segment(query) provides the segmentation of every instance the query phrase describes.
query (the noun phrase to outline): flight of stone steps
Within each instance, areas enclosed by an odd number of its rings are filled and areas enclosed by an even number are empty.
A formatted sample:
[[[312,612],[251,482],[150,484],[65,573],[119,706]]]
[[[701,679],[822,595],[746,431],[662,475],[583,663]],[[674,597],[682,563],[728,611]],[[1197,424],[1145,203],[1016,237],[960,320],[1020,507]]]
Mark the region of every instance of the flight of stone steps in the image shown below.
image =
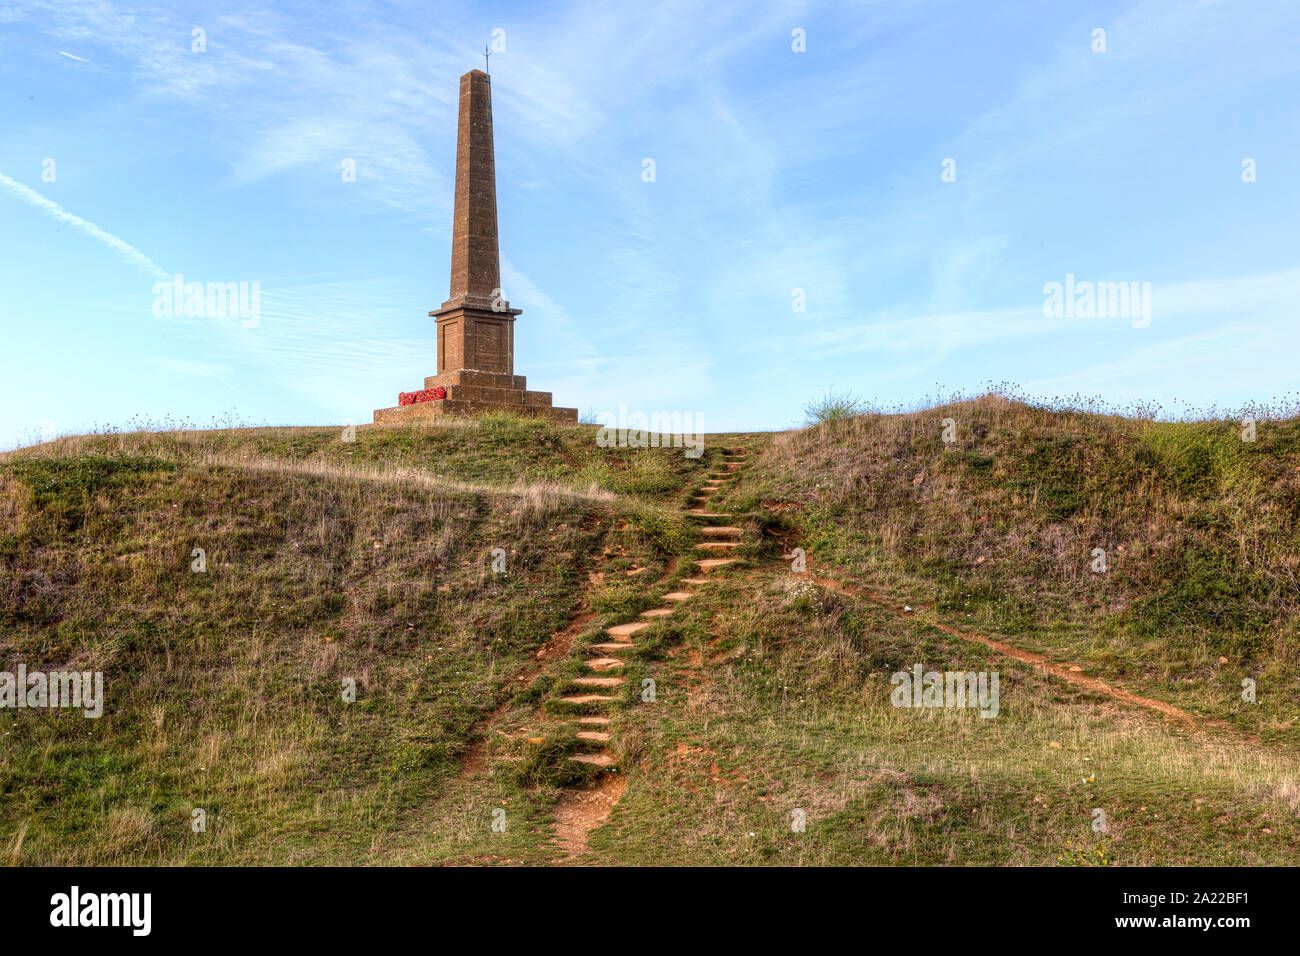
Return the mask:
[[[621,675],[625,665],[618,655],[634,646],[636,635],[652,626],[654,620],[672,615],[678,603],[691,599],[695,587],[707,583],[706,577],[692,576],[680,580],[688,588],[663,595],[667,605],[642,612],[639,620],[606,628],[610,641],[589,646],[592,655],[584,664],[592,674],[571,680],[581,691],[560,698],[563,702],[588,709],[606,709],[618,699],[609,693],[627,682]],[[697,544],[693,563],[702,576],[737,561],[727,553],[740,546],[742,528],[719,523],[709,523],[700,528],[704,540]],[[609,716],[587,715],[575,718],[579,727],[576,736],[589,749],[569,757],[571,761],[602,768],[618,763],[610,747]],[[706,504],[721,486],[732,480],[744,462],[746,451],[743,447],[725,448],[721,468],[711,473],[685,513],[697,520],[711,521],[732,516],[710,512]]]

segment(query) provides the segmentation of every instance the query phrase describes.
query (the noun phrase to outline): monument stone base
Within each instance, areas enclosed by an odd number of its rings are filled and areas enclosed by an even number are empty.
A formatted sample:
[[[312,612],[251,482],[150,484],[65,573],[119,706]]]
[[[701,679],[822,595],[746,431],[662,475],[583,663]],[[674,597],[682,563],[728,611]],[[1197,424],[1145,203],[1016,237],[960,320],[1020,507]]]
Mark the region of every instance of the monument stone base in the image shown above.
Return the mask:
[[[375,410],[374,424],[397,424],[449,415],[469,416],[491,411],[507,410],[519,414],[546,417],[557,422],[577,423],[579,410],[573,408],[553,407],[551,392],[527,391],[525,377],[505,373],[460,369],[424,378],[424,389],[443,387],[446,391],[446,398]]]

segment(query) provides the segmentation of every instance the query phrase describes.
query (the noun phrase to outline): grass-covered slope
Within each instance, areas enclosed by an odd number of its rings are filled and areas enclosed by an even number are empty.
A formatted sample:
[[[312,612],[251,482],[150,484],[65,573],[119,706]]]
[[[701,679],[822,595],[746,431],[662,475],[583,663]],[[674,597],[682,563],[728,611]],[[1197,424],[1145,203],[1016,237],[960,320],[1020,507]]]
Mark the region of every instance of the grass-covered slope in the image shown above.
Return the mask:
[[[1293,746],[1246,741],[1227,731],[1188,730],[1156,715],[1070,685],[931,626],[915,615],[835,593],[789,573],[773,558],[750,571],[727,574],[672,617],[669,658],[653,671],[660,691],[658,704],[629,710],[622,733],[639,755],[626,791],[607,824],[593,833],[594,859],[602,863],[682,865],[1292,865],[1300,852],[1300,764]],[[891,675],[919,664],[926,670],[1000,672],[1000,711],[990,720],[967,708],[902,709],[891,706]]]
[[[1037,408],[992,395],[911,414],[851,416],[777,437],[729,499],[747,506],[762,502],[783,513],[816,565],[915,604],[928,602],[951,622],[1014,637],[1019,645],[1072,661],[1208,716],[1231,719],[1253,731],[1300,741],[1295,723],[1300,684],[1300,419],[1260,421],[1253,442],[1242,441],[1242,426],[1231,421],[1174,423]],[[1242,681],[1257,681],[1257,704],[1242,701]],[[955,441],[944,442],[946,419]]]
[[[103,670],[107,700],[100,720],[67,711],[0,710],[0,851],[13,863],[546,863],[564,858],[554,839],[566,788],[615,774],[627,784],[583,863],[1287,864],[1300,852],[1296,569],[1300,421],[1261,421],[1252,444],[1230,422],[1182,424],[1041,409],[989,396],[908,415],[845,415],[821,426],[774,435],[713,436],[699,460],[674,449],[599,448],[593,428],[497,417],[416,428],[301,429],[147,432],[76,437],[0,456],[0,668]],[[612,625],[635,619],[693,578],[692,592],[618,653],[627,682],[606,712],[616,769],[574,772],[575,725],[560,699]],[[891,674],[913,668],[1001,673],[997,718],[960,708],[901,709],[891,705]],[[705,518],[683,515],[733,442],[748,449],[743,467],[707,503],[742,531],[737,564],[701,574],[692,560]],[[1191,725],[1027,666],[964,632],[1035,651],[1196,716]],[[793,574],[785,552],[806,548],[814,574],[844,587]],[[1257,704],[1242,701],[1241,680],[1257,681]],[[208,812],[207,833],[190,830],[195,809]],[[207,571],[191,571],[194,548],[206,551]],[[505,549],[506,574],[493,572],[493,550]],[[343,701],[344,680],[356,681],[357,701]]]
[[[84,436],[6,455],[0,460],[0,669],[103,671],[106,713],[98,720],[67,710],[0,710],[0,841],[16,863],[365,862],[403,813],[436,798],[487,714],[519,691],[510,683],[530,654],[577,612],[596,556],[655,570],[686,535],[664,508],[703,464],[668,450],[595,449],[591,428],[561,428],[501,416],[478,423],[426,429],[361,429],[349,443],[338,429],[278,429]],[[206,811],[209,831],[200,839],[190,828],[194,810]],[[505,550],[506,573],[493,572],[493,549]],[[195,548],[205,552],[206,571],[192,571]],[[342,699],[346,679],[356,682],[356,702]]]

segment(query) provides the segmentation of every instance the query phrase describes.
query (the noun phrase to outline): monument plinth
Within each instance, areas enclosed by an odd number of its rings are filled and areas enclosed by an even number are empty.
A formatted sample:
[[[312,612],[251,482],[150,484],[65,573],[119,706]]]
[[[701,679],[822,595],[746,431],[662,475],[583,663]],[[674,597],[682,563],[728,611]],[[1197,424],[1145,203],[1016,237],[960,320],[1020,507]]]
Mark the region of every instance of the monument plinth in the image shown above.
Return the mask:
[[[429,315],[437,320],[437,374],[424,379],[424,391],[402,395],[400,406],[374,411],[374,423],[398,423],[414,419],[450,414],[466,414],[506,408],[527,414],[544,415],[559,421],[577,422],[577,409],[552,407],[550,392],[527,391],[525,377],[514,375],[514,322],[522,310],[510,307],[501,290],[500,275],[490,78],[483,71],[473,70],[461,77],[450,290],[449,299]]]

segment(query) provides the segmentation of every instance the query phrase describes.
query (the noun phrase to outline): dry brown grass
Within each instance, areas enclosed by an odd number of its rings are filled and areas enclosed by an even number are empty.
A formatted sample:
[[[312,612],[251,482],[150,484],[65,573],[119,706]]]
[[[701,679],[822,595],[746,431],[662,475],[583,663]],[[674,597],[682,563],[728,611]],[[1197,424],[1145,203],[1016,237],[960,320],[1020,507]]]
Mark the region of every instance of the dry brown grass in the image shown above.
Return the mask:
[[[258,453],[245,436],[88,436],[10,454],[0,464],[0,595],[6,626],[0,636],[0,661],[103,670],[108,709],[91,736],[78,721],[25,712],[0,753],[0,829],[12,858],[25,863],[356,862],[407,802],[431,799],[469,742],[477,720],[518,689],[509,682],[530,653],[573,614],[591,557],[610,538],[640,557],[637,528],[614,532],[614,493],[550,480],[476,481],[358,455],[355,461],[316,432],[268,430],[261,437],[308,451],[306,458]],[[467,449],[463,462],[512,461],[512,436],[496,435],[504,449]],[[489,553],[498,546],[509,551],[508,575],[490,574]],[[209,831],[196,836],[188,826],[195,807],[209,811]],[[356,704],[343,704],[339,684],[346,676],[359,687]],[[206,549],[207,572],[190,572],[191,549]]]
[[[997,394],[906,414],[865,414],[775,436],[729,499],[741,506],[786,504],[786,521],[816,560],[904,603],[932,605],[958,623],[1013,637],[1030,649],[1060,655],[1123,681],[1139,682],[1206,714],[1237,719],[1259,732],[1297,734],[1285,725],[1300,696],[1300,418],[1260,422],[1255,443],[1243,442],[1230,419],[1175,423],[1030,406]],[[1261,687],[1259,706],[1240,701],[1240,681],[1248,676]],[[1107,571],[1093,571],[1094,548],[1106,551]],[[955,422],[956,442],[943,441],[944,419]]]

